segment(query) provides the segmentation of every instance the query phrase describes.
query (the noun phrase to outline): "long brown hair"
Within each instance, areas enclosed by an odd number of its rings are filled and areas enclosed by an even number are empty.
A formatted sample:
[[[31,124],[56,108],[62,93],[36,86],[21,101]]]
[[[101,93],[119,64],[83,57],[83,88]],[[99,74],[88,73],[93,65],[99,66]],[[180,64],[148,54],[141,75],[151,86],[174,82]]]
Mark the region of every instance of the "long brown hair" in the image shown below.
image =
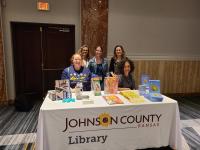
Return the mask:
[[[116,45],[114,48],[114,59],[116,60],[117,59],[116,50],[117,47],[120,47],[122,51],[122,58],[123,60],[126,56],[125,57],[125,53],[124,49],[122,45]]]
[[[96,49],[99,47],[100,47],[102,52],[102,56],[101,56],[103,59],[103,51],[104,53],[102,46],[99,45],[95,47],[95,53],[96,53]],[[95,54],[95,55],[96,55],[96,54]]]

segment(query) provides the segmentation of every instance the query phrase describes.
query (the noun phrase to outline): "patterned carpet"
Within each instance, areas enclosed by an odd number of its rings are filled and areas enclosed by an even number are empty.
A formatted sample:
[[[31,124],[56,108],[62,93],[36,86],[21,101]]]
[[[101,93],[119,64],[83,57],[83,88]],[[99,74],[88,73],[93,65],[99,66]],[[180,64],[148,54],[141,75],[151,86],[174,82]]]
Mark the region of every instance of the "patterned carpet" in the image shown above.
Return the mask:
[[[38,115],[40,106],[41,106],[41,102],[37,102],[29,112],[20,112],[16,111],[15,107],[13,106],[0,107],[0,150],[35,150],[37,119]],[[180,111],[180,115],[182,127],[182,134],[183,144],[184,150],[200,150],[200,97],[171,97],[174,99],[178,100],[179,107]],[[171,148],[166,147],[164,148],[159,148],[162,150],[167,150]]]
[[[180,117],[182,126],[182,134],[188,145],[191,150],[200,150],[200,96],[191,97],[187,96],[183,97],[175,97],[173,98],[178,100],[178,101],[180,113]]]

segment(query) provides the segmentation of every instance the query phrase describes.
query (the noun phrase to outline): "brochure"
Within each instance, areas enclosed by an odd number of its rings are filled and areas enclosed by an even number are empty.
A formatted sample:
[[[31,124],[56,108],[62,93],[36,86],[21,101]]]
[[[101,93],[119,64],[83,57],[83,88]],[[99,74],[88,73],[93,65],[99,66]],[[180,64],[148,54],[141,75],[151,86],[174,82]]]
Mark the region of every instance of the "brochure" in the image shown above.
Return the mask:
[[[125,91],[121,91],[120,94],[122,95],[127,99],[128,99],[129,102],[134,103],[144,103],[145,102],[144,98],[139,95],[136,91],[132,90],[129,90]]]
[[[105,95],[107,96],[103,96],[103,97],[109,105],[118,104],[123,104],[123,102],[120,98],[115,95]]]
[[[150,87],[149,92],[149,100],[153,101],[154,102],[159,102],[163,100],[163,98],[161,94],[160,93],[160,80],[149,80],[149,89]]]

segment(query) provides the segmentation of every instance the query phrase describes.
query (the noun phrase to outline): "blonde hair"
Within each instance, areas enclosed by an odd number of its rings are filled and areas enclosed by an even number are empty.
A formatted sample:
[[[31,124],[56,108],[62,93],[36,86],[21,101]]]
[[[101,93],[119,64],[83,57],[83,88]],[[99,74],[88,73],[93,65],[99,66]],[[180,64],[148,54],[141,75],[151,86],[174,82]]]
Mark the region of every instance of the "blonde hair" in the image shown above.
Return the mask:
[[[79,55],[81,58],[81,62],[82,60],[82,56],[78,53],[74,53],[76,54],[73,54],[70,60],[71,60],[71,64],[73,64],[73,60],[75,55]]]
[[[88,53],[86,57],[86,59],[90,59],[90,56],[89,49],[88,45],[84,44],[84,46],[83,44],[77,52],[78,53],[82,56],[81,57],[83,57],[82,54],[82,52],[85,47],[88,48]]]

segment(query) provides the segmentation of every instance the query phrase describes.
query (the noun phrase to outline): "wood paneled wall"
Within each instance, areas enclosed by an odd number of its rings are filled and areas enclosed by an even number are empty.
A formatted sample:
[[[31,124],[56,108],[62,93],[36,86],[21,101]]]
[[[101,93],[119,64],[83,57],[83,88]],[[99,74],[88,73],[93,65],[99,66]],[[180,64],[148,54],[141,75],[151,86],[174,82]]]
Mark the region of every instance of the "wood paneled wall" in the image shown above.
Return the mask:
[[[92,56],[94,55],[94,51],[96,46],[102,46],[102,47],[104,51],[104,56],[108,55],[107,54],[107,43],[108,23],[108,0],[81,0],[81,44],[87,44],[89,47],[90,51],[90,55]]]
[[[3,45],[2,40],[3,42],[2,37],[2,29],[0,25],[0,105],[8,102],[7,99],[6,90],[5,73],[4,62]],[[1,21],[0,19],[0,23],[1,25]]]
[[[200,93],[200,61],[190,60],[186,61],[186,60],[175,61],[167,60],[134,60],[135,67],[134,76],[134,77],[136,81],[136,86],[137,88],[140,83],[140,78],[142,73],[145,73],[150,75],[152,80],[153,79],[157,79],[161,81],[161,91],[162,93],[173,94],[182,93],[187,94],[196,93]]]

